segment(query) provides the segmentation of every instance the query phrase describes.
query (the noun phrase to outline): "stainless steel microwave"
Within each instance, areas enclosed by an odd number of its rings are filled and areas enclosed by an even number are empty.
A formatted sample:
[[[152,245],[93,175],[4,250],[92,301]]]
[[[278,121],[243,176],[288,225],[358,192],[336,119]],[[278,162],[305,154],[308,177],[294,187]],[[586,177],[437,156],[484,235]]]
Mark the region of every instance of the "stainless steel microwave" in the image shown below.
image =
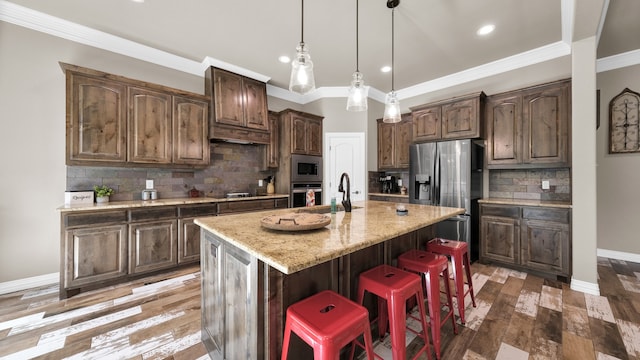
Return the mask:
[[[291,157],[291,182],[322,182],[323,173],[322,172],[322,156],[315,156],[292,154]]]

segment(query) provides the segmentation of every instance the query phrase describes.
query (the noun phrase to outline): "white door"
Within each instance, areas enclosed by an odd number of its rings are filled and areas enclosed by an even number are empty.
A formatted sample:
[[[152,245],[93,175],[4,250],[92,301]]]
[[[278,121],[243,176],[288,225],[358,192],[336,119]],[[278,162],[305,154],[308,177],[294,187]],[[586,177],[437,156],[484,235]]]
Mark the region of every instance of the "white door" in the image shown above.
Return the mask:
[[[341,176],[344,172],[348,174],[350,182],[351,201],[358,201],[365,200],[365,194],[367,174],[365,170],[366,166],[365,151],[365,140],[364,133],[353,132],[355,133],[326,133],[325,150],[325,154],[329,154],[328,161],[325,165],[324,183],[325,183],[323,199],[323,204],[329,204],[332,195],[336,195],[338,205],[342,199],[342,193],[338,193],[338,189]],[[346,192],[346,179],[343,185]]]

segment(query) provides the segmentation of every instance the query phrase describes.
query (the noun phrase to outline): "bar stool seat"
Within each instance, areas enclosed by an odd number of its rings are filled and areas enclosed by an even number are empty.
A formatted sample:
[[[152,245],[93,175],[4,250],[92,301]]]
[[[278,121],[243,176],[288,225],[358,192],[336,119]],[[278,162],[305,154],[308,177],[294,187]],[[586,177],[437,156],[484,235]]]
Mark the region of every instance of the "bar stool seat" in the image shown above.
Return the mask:
[[[287,308],[285,326],[284,338],[281,359],[286,360],[287,358],[291,334],[293,332],[314,349],[314,359],[331,360],[338,359],[341,348],[350,343],[363,347],[369,360],[374,360],[373,344],[370,327],[368,309],[330,290],[325,290],[293,304]],[[364,347],[357,339],[361,334],[364,338]],[[353,357],[355,348],[352,346],[351,357]]]
[[[452,297],[449,282],[448,262],[446,257],[421,250],[410,250],[398,256],[398,267],[402,269],[420,274],[424,277],[424,291],[426,292],[429,311],[431,333],[437,359],[440,359],[441,339],[441,328],[450,317],[452,323],[454,334],[458,333],[453,310]],[[440,299],[440,275],[442,274],[444,278],[445,292],[449,309],[446,315],[441,320]]]
[[[416,354],[414,359],[424,352],[431,360],[428,331],[420,276],[388,265],[382,264],[359,274],[358,295],[358,302],[362,305],[366,291],[378,296],[378,327],[381,338],[386,332],[387,319],[389,322],[393,359],[406,359],[406,343],[405,334],[408,329],[424,339],[424,345]],[[415,298],[418,305],[420,316],[419,320],[422,326],[422,332],[418,333],[406,327],[406,300]]]
[[[476,307],[475,297],[470,268],[470,261],[467,243],[459,241],[451,240],[440,238],[434,238],[427,243],[426,248],[427,251],[437,254],[449,256],[451,259],[453,270],[453,277],[456,290],[455,296],[457,300],[458,310],[462,325],[466,323],[464,311],[465,307],[465,296],[470,293],[473,307]],[[468,284],[468,288],[465,292],[463,285]],[[464,278],[466,273],[466,283]]]

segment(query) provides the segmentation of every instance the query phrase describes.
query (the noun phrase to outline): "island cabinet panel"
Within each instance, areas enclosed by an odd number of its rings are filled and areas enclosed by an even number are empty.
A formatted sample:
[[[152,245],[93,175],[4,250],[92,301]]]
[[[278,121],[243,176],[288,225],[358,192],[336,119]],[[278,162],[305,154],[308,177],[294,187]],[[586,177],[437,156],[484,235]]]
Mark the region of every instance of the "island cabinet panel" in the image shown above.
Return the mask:
[[[177,240],[176,238],[177,220],[162,220],[160,221],[155,221],[131,224],[129,228],[129,273],[134,274],[144,273],[174,267],[177,263]]]
[[[172,162],[172,154],[171,97],[169,94],[133,87],[129,87],[129,160],[138,163],[152,163],[167,164]]]
[[[67,160],[69,164],[86,161],[103,162],[125,163],[127,158],[126,148],[126,87],[122,84],[106,79],[96,78],[74,73],[67,72],[67,94],[66,98],[67,126]]]
[[[90,284],[95,282],[116,279],[127,275],[127,240],[126,225],[119,225],[115,224],[71,229],[65,232],[65,241],[64,245],[66,257],[63,262],[66,275],[62,277],[61,288],[80,286]]]
[[[559,208],[481,204],[481,218],[480,261],[485,262],[493,262],[503,265],[512,266],[525,271],[533,271],[549,275],[554,275],[566,281],[571,275],[571,209]]]

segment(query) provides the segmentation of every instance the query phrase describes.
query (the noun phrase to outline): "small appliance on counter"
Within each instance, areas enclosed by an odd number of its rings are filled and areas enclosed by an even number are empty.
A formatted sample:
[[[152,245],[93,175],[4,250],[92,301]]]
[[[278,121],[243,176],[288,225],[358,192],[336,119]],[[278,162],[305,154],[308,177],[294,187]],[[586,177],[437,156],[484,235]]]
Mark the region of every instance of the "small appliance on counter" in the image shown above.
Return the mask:
[[[250,196],[249,192],[233,192],[232,193],[228,193],[224,196],[228,199],[235,198],[241,198],[248,197]]]
[[[395,176],[387,176],[381,178],[382,186],[382,192],[385,193],[398,193],[399,191],[398,184]]]

